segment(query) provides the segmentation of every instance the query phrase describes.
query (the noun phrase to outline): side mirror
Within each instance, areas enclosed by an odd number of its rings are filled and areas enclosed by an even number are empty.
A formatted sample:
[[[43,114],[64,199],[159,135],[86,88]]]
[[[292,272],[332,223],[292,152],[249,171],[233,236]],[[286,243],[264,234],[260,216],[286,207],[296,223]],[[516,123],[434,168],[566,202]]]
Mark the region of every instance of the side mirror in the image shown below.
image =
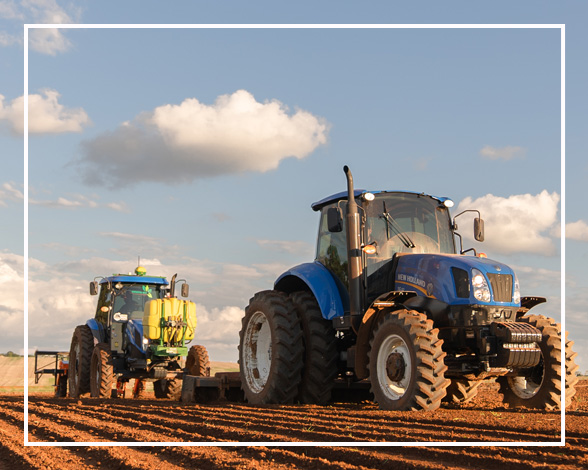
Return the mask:
[[[189,286],[187,283],[183,283],[181,287],[181,293],[182,297],[188,297],[189,293]]]
[[[342,232],[343,228],[343,219],[341,211],[338,207],[332,207],[327,210],[327,219],[328,231],[333,233]]]
[[[90,286],[89,284],[90,290],[90,294],[93,295],[97,295],[98,293],[98,282],[96,281],[90,282]]]
[[[484,223],[483,219],[479,218],[475,218],[474,221],[474,237],[476,241],[483,242],[484,240]]]

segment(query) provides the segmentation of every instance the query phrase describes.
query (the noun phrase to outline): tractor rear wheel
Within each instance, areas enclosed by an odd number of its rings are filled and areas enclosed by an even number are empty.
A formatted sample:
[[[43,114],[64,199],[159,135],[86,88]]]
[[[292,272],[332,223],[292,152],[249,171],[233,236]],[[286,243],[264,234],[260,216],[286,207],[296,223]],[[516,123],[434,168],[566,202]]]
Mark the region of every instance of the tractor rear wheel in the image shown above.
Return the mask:
[[[337,367],[338,353],[336,345],[336,335],[331,323],[323,318],[320,308],[314,296],[310,292],[303,291],[292,293],[290,297],[300,320],[303,333],[304,347],[304,362],[299,393],[296,401],[307,404],[324,404],[329,401],[336,377],[338,372]]]
[[[379,322],[374,331],[370,344],[370,350],[368,354],[368,366],[372,392],[381,409],[388,410],[433,410],[437,409],[446,393],[446,389],[450,382],[444,375],[447,367],[444,363],[445,354],[441,348],[443,340],[438,339],[438,329],[433,328],[433,322],[427,318],[425,314],[408,310],[387,313]]]
[[[111,398],[114,379],[113,368],[110,346],[106,343],[98,343],[94,349],[91,360],[90,385],[91,397],[100,398]]]
[[[186,361],[185,371],[188,375],[197,376],[210,376],[210,364],[208,352],[204,346],[198,345],[194,345],[189,349]]]
[[[446,390],[446,395],[441,402],[455,404],[462,403],[466,403],[472,400],[477,394],[478,388],[483,381],[471,381],[463,379],[452,379],[450,384]]]
[[[68,368],[69,393],[70,397],[77,398],[90,391],[90,375],[91,359],[94,346],[94,339],[90,328],[86,325],[80,325],[75,328],[71,344],[69,356],[69,370]]]
[[[541,360],[537,366],[524,370],[517,376],[508,376],[497,378],[500,385],[499,393],[503,394],[503,400],[512,407],[522,406],[531,408],[552,410],[561,408],[561,389],[562,378],[561,355],[561,326],[552,319],[541,315],[530,315],[519,320],[528,323],[540,330],[543,336],[539,345],[541,351]],[[572,351],[573,341],[568,340],[566,331],[565,340],[565,393],[566,397],[565,406],[569,406],[576,391],[575,386],[578,380],[576,374],[578,367],[575,363],[576,353]]]
[[[240,334],[239,357],[241,384],[246,400],[253,404],[289,404],[294,402],[299,390],[303,361],[303,341],[300,323],[289,298],[283,293],[276,291],[263,291],[254,295],[245,311]]]

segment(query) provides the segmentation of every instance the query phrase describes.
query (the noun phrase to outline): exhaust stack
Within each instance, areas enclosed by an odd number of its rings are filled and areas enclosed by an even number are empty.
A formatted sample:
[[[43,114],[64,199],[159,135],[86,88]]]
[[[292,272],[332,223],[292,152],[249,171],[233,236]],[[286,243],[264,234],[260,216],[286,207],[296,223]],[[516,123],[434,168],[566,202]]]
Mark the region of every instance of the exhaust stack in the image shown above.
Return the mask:
[[[354,193],[353,178],[350,170],[348,166],[344,166],[344,170],[347,179],[348,201],[346,218],[347,224],[347,232],[346,237],[347,241],[348,259],[349,296],[350,306],[350,313],[351,317],[362,314],[362,276],[363,272],[362,265],[362,258],[360,232],[360,218],[357,204],[355,200]]]

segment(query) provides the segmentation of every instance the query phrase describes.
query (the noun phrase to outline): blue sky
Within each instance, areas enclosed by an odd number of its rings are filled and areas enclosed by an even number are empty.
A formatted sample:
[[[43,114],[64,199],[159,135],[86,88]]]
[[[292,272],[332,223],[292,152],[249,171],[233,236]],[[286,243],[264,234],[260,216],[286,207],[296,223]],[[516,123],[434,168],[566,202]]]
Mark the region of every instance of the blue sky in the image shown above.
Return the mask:
[[[309,204],[344,188],[343,164],[350,165],[359,188],[415,190],[453,198],[458,208],[476,206],[486,220],[487,242],[479,248],[517,270],[524,295],[546,295],[550,301],[536,310],[560,320],[560,241],[558,235],[562,191],[560,173],[560,29],[325,29],[113,29],[31,30],[29,61],[29,254],[30,258],[29,341],[31,347],[68,349],[73,328],[93,315],[95,300],[87,294],[87,284],[94,276],[133,270],[140,255],[149,273],[187,277],[200,316],[199,342],[210,348],[212,360],[236,360],[241,310],[256,291],[271,287],[276,277],[288,267],[313,259],[318,219]],[[0,210],[6,222],[0,258],[1,317],[7,326],[1,350],[22,348],[22,297],[18,293],[23,274],[22,190],[23,148],[18,109],[23,93],[23,22],[106,23],[504,23],[566,24],[566,119],[567,327],[576,343],[581,370],[588,370],[587,323],[584,313],[588,292],[582,269],[588,258],[588,226],[581,193],[588,171],[585,155],[586,91],[586,36],[581,19],[587,8],[580,3],[520,2],[504,11],[498,4],[474,11],[469,2],[425,3],[427,8],[389,6],[373,1],[373,8],[357,11],[352,2],[323,2],[312,10],[277,2],[254,2],[252,8],[231,1],[224,9],[201,2],[178,2],[161,13],[154,2],[124,2],[76,3],[36,0],[25,2],[0,1],[0,95],[0,137],[5,159],[0,191]]]

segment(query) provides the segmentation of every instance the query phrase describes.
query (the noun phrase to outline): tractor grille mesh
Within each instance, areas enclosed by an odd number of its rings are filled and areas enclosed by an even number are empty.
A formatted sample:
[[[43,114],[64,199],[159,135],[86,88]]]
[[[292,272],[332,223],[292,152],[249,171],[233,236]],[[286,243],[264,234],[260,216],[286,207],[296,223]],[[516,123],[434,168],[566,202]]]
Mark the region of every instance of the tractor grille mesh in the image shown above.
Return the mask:
[[[510,275],[504,274],[488,273],[488,277],[490,281],[494,297],[494,301],[499,302],[512,302],[512,276]]]

